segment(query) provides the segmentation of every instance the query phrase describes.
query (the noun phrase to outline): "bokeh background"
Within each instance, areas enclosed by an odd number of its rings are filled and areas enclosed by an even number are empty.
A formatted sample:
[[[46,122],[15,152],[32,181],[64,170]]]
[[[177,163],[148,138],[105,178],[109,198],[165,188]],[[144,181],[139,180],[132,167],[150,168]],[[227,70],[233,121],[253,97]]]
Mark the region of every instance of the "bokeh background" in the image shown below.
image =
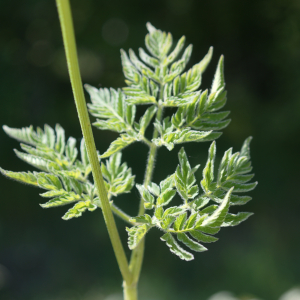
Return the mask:
[[[255,0],[251,1],[229,0],[151,0],[139,1],[135,0],[85,1],[71,0],[83,81],[98,87],[124,87],[119,50],[143,46],[147,20],[158,28],[172,32],[175,41],[184,35],[194,48],[190,66],[202,58],[210,46],[214,45],[214,58],[203,79],[203,88],[209,88],[219,56],[225,54],[225,75],[228,93],[227,109],[231,110],[231,123],[217,142],[218,156],[230,147],[239,150],[244,139],[250,135],[254,136],[251,153],[258,186],[251,194],[254,199],[240,210],[256,212],[254,216],[239,226],[222,230],[218,235],[221,240],[209,246],[209,251],[195,255],[194,262],[184,262],[173,255],[159,239],[161,233],[154,229],[147,236],[145,260],[140,283],[140,299],[149,300],[206,299],[217,291],[228,290],[243,299],[250,299],[252,294],[259,299],[270,300],[277,299],[289,289],[300,284],[300,236],[299,232],[300,208],[300,159],[300,2],[296,0]],[[67,207],[44,210],[38,205],[42,200],[38,195],[39,190],[0,177],[0,300],[83,300],[120,299],[121,279],[100,210],[66,222],[61,219]],[[65,128],[67,136],[73,136],[80,140],[81,134],[69,82],[55,2],[43,0],[17,1],[0,1],[0,117],[1,123],[13,127],[53,125],[59,123]],[[12,150],[20,146],[0,130],[0,166],[6,169],[18,171],[31,169],[26,164],[18,160]],[[135,144],[124,150],[124,157],[137,176],[137,183],[142,181],[147,154],[145,146]],[[178,147],[171,154],[165,149],[160,150],[153,181],[160,180],[173,171],[177,163],[176,154]],[[186,148],[192,164],[205,164],[209,143],[188,144]],[[134,189],[131,194],[116,200],[119,205],[134,215],[137,211],[138,195]],[[95,131],[97,147],[103,153],[116,135],[109,132]],[[126,241],[125,223],[117,221],[125,245]]]

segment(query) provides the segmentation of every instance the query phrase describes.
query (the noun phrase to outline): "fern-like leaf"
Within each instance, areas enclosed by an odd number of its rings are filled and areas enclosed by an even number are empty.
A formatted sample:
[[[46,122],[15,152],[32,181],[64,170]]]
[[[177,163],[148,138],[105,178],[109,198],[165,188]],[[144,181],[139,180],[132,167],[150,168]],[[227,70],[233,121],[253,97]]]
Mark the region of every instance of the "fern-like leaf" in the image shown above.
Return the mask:
[[[104,130],[110,130],[118,132],[128,132],[135,133],[132,127],[135,118],[136,108],[134,105],[127,105],[125,100],[125,96],[121,90],[116,91],[115,89],[97,89],[89,85],[85,85],[86,90],[89,92],[91,99],[92,103],[88,104],[91,114],[97,118],[97,121],[93,124],[98,128]]]
[[[203,174],[204,178],[201,182],[202,189],[209,198],[218,203],[220,203],[220,199],[230,188],[234,187],[233,195],[231,197],[231,205],[241,205],[246,203],[252,198],[248,196],[240,196],[236,194],[247,192],[253,190],[256,186],[258,182],[248,183],[253,178],[254,174],[248,174],[252,170],[250,158],[250,150],[249,146],[252,138],[250,136],[243,144],[241,152],[239,152],[232,154],[232,149],[227,150],[224,154],[219,167],[216,181],[211,180],[206,174],[213,172],[214,158],[215,154],[210,155],[205,168],[204,167]],[[216,146],[212,144],[209,152]]]
[[[112,196],[116,196],[123,193],[127,193],[131,190],[134,185],[135,176],[133,176],[131,172],[131,168],[128,168],[126,163],[121,164],[122,153],[117,153],[109,157],[105,164],[101,162],[101,169],[102,173],[108,184],[108,199]]]
[[[75,139],[70,137],[66,143],[64,130],[60,125],[56,125],[55,130],[46,124],[44,131],[39,128],[35,132],[32,126],[27,128],[17,129],[12,129],[6,126],[4,128],[7,133],[12,137],[25,143],[20,146],[26,153],[15,150],[18,157],[33,166],[44,172],[17,172],[7,171],[0,168],[0,172],[4,175],[12,179],[35,186],[39,187],[47,191],[40,195],[49,199],[47,203],[41,204],[41,207],[46,208],[60,206],[76,202],[73,208],[69,209],[67,213],[62,218],[66,220],[81,216],[85,210],[93,211],[101,205],[94,185],[89,181],[88,176],[91,170],[85,143],[83,138],[80,145],[80,152],[81,160],[77,158],[78,152]],[[112,156],[106,163],[106,167],[102,162],[102,168],[106,181],[105,183],[110,195],[116,196],[130,191],[134,184],[134,177],[125,163],[121,164],[121,153]]]

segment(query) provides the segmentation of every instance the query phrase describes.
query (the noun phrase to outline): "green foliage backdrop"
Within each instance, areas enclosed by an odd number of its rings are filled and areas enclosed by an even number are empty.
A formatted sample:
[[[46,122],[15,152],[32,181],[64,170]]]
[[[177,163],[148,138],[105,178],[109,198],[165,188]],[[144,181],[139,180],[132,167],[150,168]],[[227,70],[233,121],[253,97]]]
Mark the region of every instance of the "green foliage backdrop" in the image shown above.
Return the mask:
[[[240,295],[253,294],[266,300],[277,299],[284,291],[300,283],[299,184],[300,86],[300,6],[297,0],[216,1],[177,0],[149,1],[122,0],[100,1],[90,0],[73,2],[72,3],[83,81],[97,87],[114,87],[124,86],[119,48],[138,50],[146,33],[145,23],[149,21],[156,27],[172,32],[175,42],[184,34],[188,44],[193,43],[193,53],[188,68],[205,55],[210,46],[214,45],[214,55],[203,79],[203,86],[209,86],[221,53],[225,55],[225,71],[228,102],[225,109],[231,110],[232,121],[218,140],[217,165],[223,152],[231,146],[237,151],[246,136],[254,136],[251,146],[251,154],[258,186],[252,194],[253,200],[247,204],[247,211],[256,212],[248,221],[237,227],[219,232],[220,241],[210,245],[210,251],[197,254],[194,261],[187,263],[170,254],[166,246],[158,241],[161,233],[153,230],[148,234],[145,261],[140,286],[142,299],[205,299],[213,293],[225,289]],[[66,222],[60,219],[66,209],[44,210],[37,204],[42,202],[35,190],[0,177],[1,202],[0,219],[0,298],[5,300],[66,299],[104,299],[108,291],[119,290],[121,280],[100,210]],[[0,2],[0,64],[1,94],[0,115],[1,124],[17,128],[33,125],[42,127],[45,122],[53,128],[58,122],[66,131],[66,136],[74,136],[80,145],[81,135],[68,77],[56,9],[54,1],[13,1]],[[0,131],[0,167],[15,171],[25,170],[28,166],[17,159],[12,149],[19,145]],[[147,152],[144,145],[135,144],[124,150],[123,156],[141,183]],[[157,183],[174,171],[180,146],[175,144],[176,151],[160,150],[154,177]],[[193,167],[201,161],[200,176],[210,143],[193,143],[186,146],[189,161]],[[97,146],[102,154],[118,135],[107,131],[94,130]],[[129,211],[134,215],[140,193],[136,190],[131,196],[123,195],[117,201],[121,208],[130,203]],[[125,231],[122,236],[126,244],[127,235]]]

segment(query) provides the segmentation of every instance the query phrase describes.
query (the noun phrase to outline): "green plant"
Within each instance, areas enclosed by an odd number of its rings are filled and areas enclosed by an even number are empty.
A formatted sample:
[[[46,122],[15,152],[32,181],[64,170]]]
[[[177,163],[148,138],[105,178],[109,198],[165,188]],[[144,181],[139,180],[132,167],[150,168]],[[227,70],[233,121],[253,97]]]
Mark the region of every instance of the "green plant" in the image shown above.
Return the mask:
[[[111,130],[120,133],[120,137],[111,143],[106,152],[102,154],[97,153],[92,133],[80,77],[69,3],[65,0],[57,0],[69,71],[76,105],[83,134],[79,157],[75,139],[71,137],[66,141],[64,129],[58,124],[54,129],[47,125],[43,129],[30,127],[19,129],[3,127],[8,135],[22,142],[21,147],[24,152],[15,150],[18,157],[40,170],[39,172],[14,172],[0,169],[5,176],[47,190],[40,196],[51,199],[41,206],[45,208],[73,204],[62,218],[66,220],[81,216],[84,211],[102,210],[113,247],[123,279],[124,298],[128,300],[137,299],[137,287],[143,259],[145,236],[150,229],[155,227],[164,232],[161,239],[179,258],[189,261],[194,258],[193,254],[185,250],[181,245],[185,246],[193,251],[200,252],[207,250],[201,243],[214,242],[218,239],[214,235],[219,232],[221,227],[234,226],[247,219],[252,214],[243,212],[235,215],[228,212],[230,205],[242,205],[252,199],[248,196],[239,196],[239,193],[247,192],[253,189],[257,183],[247,183],[252,179],[249,146],[251,138],[246,139],[240,152],[232,153],[232,148],[225,152],[218,169],[216,179],[214,170],[216,151],[215,141],[221,134],[220,130],[229,124],[228,111],[220,111],[226,103],[226,94],[223,68],[224,58],[220,58],[210,91],[200,90],[201,78],[212,57],[212,47],[202,60],[187,71],[184,71],[191,55],[192,45],[188,46],[180,56],[184,46],[185,37],[181,38],[172,50],[172,35],[158,30],[148,23],[147,27],[149,32],[146,37],[146,47],[150,54],[139,48],[140,60],[131,49],[128,56],[125,51],[121,51],[122,64],[127,86],[119,90],[99,89],[86,85],[86,89],[91,96],[90,113],[98,119],[93,125],[102,130]],[[157,150],[162,146],[171,151],[177,143],[213,141],[208,151],[208,157],[200,184],[202,191],[196,182],[195,173],[200,165],[191,167],[184,149],[178,152],[179,164],[174,172],[158,184],[151,182]],[[150,149],[143,184],[135,184],[141,196],[138,215],[134,217],[129,216],[118,208],[112,199],[120,194],[130,192],[134,185],[135,177],[126,164],[121,162],[123,149],[136,141],[144,142]],[[130,262],[127,260],[114,219],[113,213],[127,222],[132,227],[127,227],[129,247],[132,251]],[[135,121],[136,105],[150,105],[139,121]],[[163,110],[171,107],[178,109],[172,116],[163,118]],[[154,128],[152,140],[146,138],[145,133],[152,120]],[[171,202],[177,193],[182,199],[182,205],[172,206]],[[91,172],[93,176],[93,182],[90,177]]]

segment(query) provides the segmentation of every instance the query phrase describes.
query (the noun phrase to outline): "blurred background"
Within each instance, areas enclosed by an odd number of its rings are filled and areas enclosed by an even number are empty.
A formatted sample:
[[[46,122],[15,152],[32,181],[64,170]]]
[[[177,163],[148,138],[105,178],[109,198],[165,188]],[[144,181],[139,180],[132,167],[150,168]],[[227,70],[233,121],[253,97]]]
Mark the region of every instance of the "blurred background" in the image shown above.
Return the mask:
[[[145,25],[149,20],[155,27],[172,32],[175,42],[183,35],[195,46],[189,66],[200,61],[210,46],[214,45],[214,57],[204,76],[202,87],[209,88],[220,55],[225,54],[225,76],[228,93],[227,110],[231,110],[232,122],[217,141],[218,157],[231,146],[237,151],[246,137],[254,136],[251,149],[255,178],[260,184],[251,194],[253,200],[239,210],[256,212],[254,216],[237,227],[223,229],[218,235],[220,241],[209,245],[209,251],[195,255],[194,262],[185,262],[170,253],[166,245],[159,240],[161,233],[154,229],[147,235],[145,259],[140,284],[140,299],[151,300],[207,299],[220,291],[227,290],[240,299],[278,299],[287,291],[300,284],[300,238],[299,229],[300,201],[299,197],[300,167],[300,2],[296,0],[255,0],[251,1],[229,0],[154,0],[150,1],[122,0],[99,1],[93,0],[71,0],[83,82],[99,87],[121,87],[125,85],[121,67],[119,48],[138,50],[140,46],[144,47]],[[38,205],[43,200],[38,196],[39,190],[0,177],[0,300],[85,300],[120,299],[121,279],[100,210],[84,213],[81,218],[65,221],[61,219],[67,207],[44,210]],[[69,82],[55,1],[36,0],[24,1],[0,1],[0,96],[0,123],[17,128],[32,125],[37,126],[61,124],[66,129],[66,134],[80,140],[81,134]],[[12,149],[20,146],[0,130],[0,166],[13,171],[32,170],[29,166],[17,159]],[[142,182],[147,154],[146,146],[134,144],[124,150],[124,158],[137,176],[137,183]],[[154,179],[158,181],[174,171],[177,164],[178,147],[170,154],[165,148],[159,151]],[[192,165],[199,163],[205,165],[209,143],[187,144],[186,149]],[[137,212],[138,195],[135,188],[132,193],[115,200],[120,206],[133,215]],[[118,135],[94,129],[98,149],[103,153]],[[123,222],[117,221],[125,245],[127,236]],[[299,294],[291,300],[300,299]],[[200,181],[201,169],[197,174]]]

